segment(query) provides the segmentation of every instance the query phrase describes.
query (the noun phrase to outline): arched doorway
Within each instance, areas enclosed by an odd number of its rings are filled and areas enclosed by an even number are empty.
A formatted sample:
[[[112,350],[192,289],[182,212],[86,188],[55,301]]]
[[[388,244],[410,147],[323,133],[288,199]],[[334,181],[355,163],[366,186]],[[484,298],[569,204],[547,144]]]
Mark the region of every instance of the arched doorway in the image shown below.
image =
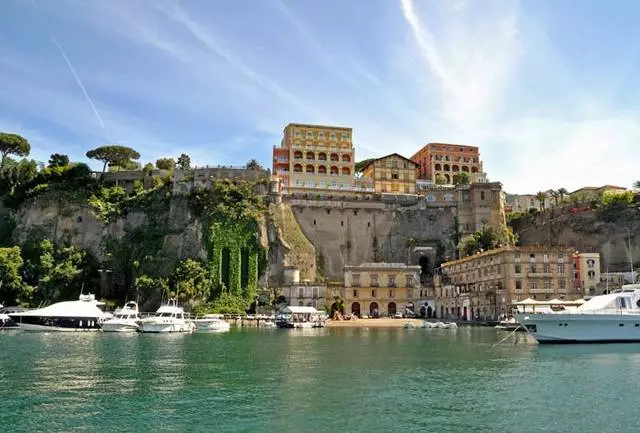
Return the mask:
[[[351,308],[351,313],[358,317],[360,317],[361,314],[360,305],[358,302],[353,302]]]
[[[371,317],[378,317],[379,311],[379,307],[377,302],[373,302],[370,304],[369,313]]]
[[[431,306],[428,306],[426,312],[427,319],[428,318],[432,318],[433,312],[433,310]]]
[[[394,302],[390,302],[388,305],[388,315],[391,316],[395,315],[397,311],[396,303]]]
[[[336,302],[335,302],[331,304],[330,311],[330,318],[334,318],[335,314],[338,310],[338,306]]]

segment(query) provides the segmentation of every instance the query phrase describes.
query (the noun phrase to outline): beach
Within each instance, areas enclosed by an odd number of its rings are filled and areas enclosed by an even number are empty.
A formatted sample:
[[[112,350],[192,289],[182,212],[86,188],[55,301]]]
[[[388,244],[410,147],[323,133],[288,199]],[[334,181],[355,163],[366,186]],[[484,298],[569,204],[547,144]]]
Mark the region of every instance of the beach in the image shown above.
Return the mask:
[[[411,322],[418,328],[422,323],[422,319],[405,319],[383,318],[377,318],[375,319],[367,319],[345,320],[335,320],[331,319],[326,322],[326,327],[344,327],[348,328],[353,327],[390,327],[403,327],[407,322]]]

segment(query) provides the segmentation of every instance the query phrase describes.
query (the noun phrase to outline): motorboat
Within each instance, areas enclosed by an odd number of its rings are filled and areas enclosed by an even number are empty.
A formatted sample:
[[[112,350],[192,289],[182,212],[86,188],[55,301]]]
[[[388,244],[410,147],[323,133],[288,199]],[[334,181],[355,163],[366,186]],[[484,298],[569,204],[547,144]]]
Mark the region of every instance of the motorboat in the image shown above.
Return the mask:
[[[139,327],[138,323],[141,318],[138,309],[137,303],[133,301],[128,301],[122,308],[118,309],[114,312],[112,317],[103,322],[101,328],[103,332],[133,332],[137,331]]]
[[[0,303],[0,330],[14,330],[19,328],[17,323],[7,314],[13,312],[17,312],[22,311],[18,307],[12,308],[6,308]]]
[[[501,321],[493,328],[508,331],[514,331],[518,329],[522,329],[522,328],[518,322],[516,321],[515,317],[510,317]]]
[[[226,332],[230,330],[230,324],[224,320],[224,316],[221,314],[205,314],[202,318],[196,319],[193,322],[195,326],[195,332]]]
[[[327,317],[326,312],[317,310],[313,307],[297,306],[288,306],[281,311],[281,313],[276,316],[276,326],[280,328],[320,328],[325,326]]]
[[[405,321],[404,328],[407,329],[413,329],[415,328],[415,324],[413,322],[407,321],[406,323]]]
[[[74,301],[65,301],[52,304],[43,308],[8,313],[9,317],[18,324],[21,329],[28,331],[99,331],[101,324],[106,317],[104,312],[100,307],[104,307],[104,303],[96,300],[94,294],[81,294],[78,300]]]
[[[277,326],[275,322],[273,320],[269,319],[259,320],[259,327],[264,328],[276,328]]]
[[[179,307],[176,299],[170,299],[166,304],[161,306],[156,312],[154,316],[144,318],[139,321],[139,331],[146,333],[158,333],[181,332],[192,332],[194,329],[194,325],[185,312],[182,307]]]
[[[422,323],[421,328],[432,329],[455,329],[458,327],[456,323],[452,322],[451,323],[439,322],[431,322],[426,320]]]
[[[593,297],[578,307],[573,309],[557,311],[544,311],[516,312],[516,319],[525,329],[532,336],[540,343],[544,344],[553,343],[597,343],[620,342],[640,342],[640,284],[628,284],[610,293]]]

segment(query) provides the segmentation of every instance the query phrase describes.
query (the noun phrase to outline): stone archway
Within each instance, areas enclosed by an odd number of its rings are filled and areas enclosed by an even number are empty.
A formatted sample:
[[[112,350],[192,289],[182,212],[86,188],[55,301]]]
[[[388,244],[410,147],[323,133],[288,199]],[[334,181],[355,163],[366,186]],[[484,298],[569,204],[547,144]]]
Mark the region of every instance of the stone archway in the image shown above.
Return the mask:
[[[428,306],[426,310],[426,317],[428,318],[432,318],[433,312],[433,310],[431,306]]]
[[[338,311],[338,306],[336,302],[335,302],[331,304],[330,311],[330,318],[334,318],[335,313]]]
[[[372,302],[370,305],[369,311],[370,317],[378,317],[379,313],[379,306],[377,302]]]
[[[395,315],[397,311],[397,307],[395,302],[390,302],[388,305],[387,312],[389,316],[391,316]]]
[[[351,306],[351,313],[358,317],[362,316],[361,315],[360,304],[359,302],[353,302]]]

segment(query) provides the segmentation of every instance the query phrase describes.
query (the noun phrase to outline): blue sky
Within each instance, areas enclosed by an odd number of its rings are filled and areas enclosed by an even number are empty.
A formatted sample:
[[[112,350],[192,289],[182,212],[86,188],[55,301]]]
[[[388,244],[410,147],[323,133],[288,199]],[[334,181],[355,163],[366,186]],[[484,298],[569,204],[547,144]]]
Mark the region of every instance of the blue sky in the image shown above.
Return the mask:
[[[4,0],[0,2],[0,130],[19,133],[31,140],[33,158],[46,161],[50,153],[62,151],[83,162],[86,150],[109,142],[132,146],[141,152],[143,162],[187,152],[198,165],[243,164],[253,156],[270,167],[271,148],[279,143],[283,127],[290,122],[330,124],[353,127],[357,159],[397,152],[410,156],[426,142],[437,141],[478,145],[489,180],[503,182],[506,191],[520,193],[563,187],[572,190],[584,185],[617,184],[628,187],[640,177],[640,99],[638,80],[640,61],[640,1],[552,0],[509,1],[477,0],[221,0],[163,1],[141,0]],[[90,98],[86,97],[71,68],[75,71]]]

